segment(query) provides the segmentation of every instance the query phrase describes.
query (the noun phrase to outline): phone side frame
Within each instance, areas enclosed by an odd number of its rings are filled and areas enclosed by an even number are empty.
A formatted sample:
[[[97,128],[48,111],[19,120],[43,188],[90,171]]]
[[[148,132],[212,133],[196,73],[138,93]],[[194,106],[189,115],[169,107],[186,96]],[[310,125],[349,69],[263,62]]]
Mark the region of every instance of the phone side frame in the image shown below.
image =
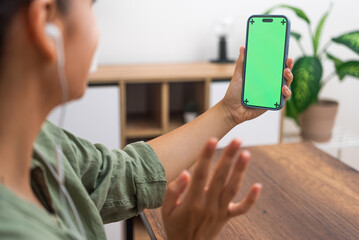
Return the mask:
[[[242,92],[241,101],[242,105],[249,108],[253,108],[269,110],[278,111],[282,109],[284,105],[285,100],[284,96],[281,90],[280,104],[281,105],[277,108],[272,108],[257,106],[247,105],[243,100],[244,93],[245,77],[246,69],[247,53],[248,43],[249,23],[251,18],[256,17],[262,17],[260,18],[266,17],[270,18],[271,17],[281,17],[286,19],[287,23],[286,30],[286,34],[283,64],[282,77],[282,84],[281,89],[282,89],[285,84],[286,86],[286,80],[284,76],[284,71],[286,67],[286,62],[288,58],[289,45],[290,37],[291,22],[290,22],[289,18],[284,15],[252,15],[248,18],[247,22],[246,41],[244,59],[243,67],[242,84]]]

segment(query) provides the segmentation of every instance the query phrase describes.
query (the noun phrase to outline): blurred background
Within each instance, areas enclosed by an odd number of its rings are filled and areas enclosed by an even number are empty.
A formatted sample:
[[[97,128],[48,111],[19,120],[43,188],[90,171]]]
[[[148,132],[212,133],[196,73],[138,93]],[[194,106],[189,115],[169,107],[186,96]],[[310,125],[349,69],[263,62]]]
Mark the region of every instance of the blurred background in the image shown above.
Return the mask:
[[[359,17],[357,12],[359,2],[354,0],[319,0],[315,1],[307,0],[295,1],[259,0],[247,1],[225,0],[218,1],[212,0],[184,0],[180,1],[168,0],[135,0],[129,1],[107,0],[100,1],[95,4],[94,9],[98,22],[101,35],[97,58],[98,65],[109,64],[170,63],[207,61],[217,57],[218,36],[215,30],[219,22],[228,21],[232,22],[227,41],[229,58],[234,59],[238,57],[239,46],[245,46],[246,21],[251,14],[260,14],[274,5],[283,4],[291,5],[302,9],[310,19],[314,31],[320,19],[333,2],[333,8],[324,26],[321,39],[321,48],[332,38],[354,30],[358,30]],[[333,78],[322,90],[320,94],[321,98],[329,98],[339,101],[339,107],[335,126],[359,136],[359,93],[359,80],[349,76],[341,83],[338,78]],[[306,23],[300,19],[291,11],[283,9],[277,9],[272,14],[286,14],[292,21],[292,30],[302,33],[302,44],[308,53],[312,52],[312,46]],[[346,60],[358,58],[354,52],[343,46],[332,44],[330,50]],[[289,56],[295,59],[301,55],[300,50],[296,42],[291,37]],[[333,63],[327,59],[323,61],[324,76],[329,74],[335,69]],[[285,130],[292,132],[296,130],[295,124],[286,121]],[[348,154],[359,156],[359,152],[347,149]]]

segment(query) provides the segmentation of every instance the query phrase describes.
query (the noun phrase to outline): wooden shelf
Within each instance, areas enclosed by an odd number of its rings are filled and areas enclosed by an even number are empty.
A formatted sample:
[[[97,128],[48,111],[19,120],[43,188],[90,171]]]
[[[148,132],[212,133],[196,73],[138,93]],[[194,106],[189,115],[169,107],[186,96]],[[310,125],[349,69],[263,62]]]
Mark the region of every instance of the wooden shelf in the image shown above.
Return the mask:
[[[208,105],[206,103],[206,81],[189,81],[187,82],[178,82],[169,84],[169,93],[170,91],[169,98],[169,125],[168,130],[170,131],[175,129],[185,124],[183,115],[187,104],[191,103],[196,105],[198,109],[198,115],[204,112],[208,109]]]
[[[127,138],[144,138],[155,137],[163,134],[163,124],[161,116],[161,110],[162,100],[161,95],[162,89],[162,85],[157,83],[138,84],[134,84],[130,83],[132,84],[127,84],[126,91],[126,124],[123,139],[127,142]]]
[[[162,134],[163,134],[163,130],[160,124],[153,119],[152,120],[151,116],[145,115],[137,115],[133,116],[129,116],[127,120],[127,125],[124,134],[127,138],[139,138],[143,137],[144,138],[158,136]]]
[[[235,68],[235,64],[215,64],[207,62],[198,62],[196,63],[162,64],[132,65],[100,66],[97,72],[90,75],[89,84],[101,84],[116,83],[119,85],[121,94],[121,143],[122,147],[131,142],[141,140],[146,140],[154,138],[179,127],[184,124],[183,116],[184,106],[190,102],[196,103],[199,113],[202,113],[209,108],[209,87],[212,80],[221,79],[231,79]]]
[[[192,103],[196,104],[198,108],[199,114],[204,112],[208,107],[208,100],[206,99],[209,95],[208,90],[209,80],[203,80],[201,81],[167,82],[129,83],[125,84],[125,91],[121,92],[127,96],[121,98],[126,100],[125,113],[126,117],[126,121],[123,125],[125,130],[122,134],[122,138],[123,146],[128,143],[138,140],[147,140],[162,135],[179,127],[184,124],[183,113],[187,104]]]

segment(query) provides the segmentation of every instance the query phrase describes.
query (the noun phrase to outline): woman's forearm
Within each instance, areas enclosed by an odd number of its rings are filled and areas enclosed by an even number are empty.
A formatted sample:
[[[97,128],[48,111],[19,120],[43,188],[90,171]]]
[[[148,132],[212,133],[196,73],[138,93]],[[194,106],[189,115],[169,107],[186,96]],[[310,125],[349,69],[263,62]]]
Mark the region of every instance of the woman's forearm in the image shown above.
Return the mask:
[[[224,99],[199,117],[187,124],[173,131],[148,142],[156,152],[165,169],[168,181],[171,181],[177,177],[181,171],[190,167],[199,159],[200,153],[208,139],[212,137],[220,139],[236,125],[244,121],[256,118],[266,111],[261,109],[247,108],[241,104],[242,81],[243,71],[243,66],[245,49],[241,47],[240,52],[240,56],[237,61],[236,68],[230,84]],[[286,63],[287,67],[283,73],[286,79],[286,85],[282,89],[282,93],[287,100],[291,95],[289,87],[293,79],[293,75],[290,70],[293,66],[293,59],[289,58]]]
[[[165,169],[167,180],[171,181],[179,175],[181,171],[190,167],[197,161],[201,151],[209,138],[214,137],[220,139],[235,126],[234,120],[223,101],[221,101],[204,113],[192,121],[166,134],[152,140],[148,142],[154,150],[158,156]]]

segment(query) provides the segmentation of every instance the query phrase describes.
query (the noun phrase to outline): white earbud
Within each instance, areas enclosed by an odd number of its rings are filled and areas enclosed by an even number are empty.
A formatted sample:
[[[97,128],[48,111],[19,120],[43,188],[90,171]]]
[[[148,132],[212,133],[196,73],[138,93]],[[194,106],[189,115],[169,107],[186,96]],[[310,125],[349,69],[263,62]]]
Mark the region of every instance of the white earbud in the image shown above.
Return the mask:
[[[60,39],[58,38],[62,36],[60,35],[62,35],[60,30],[59,29],[55,24],[51,23],[47,23],[45,27],[45,32],[50,36],[56,40],[56,39]]]
[[[45,30],[46,34],[55,40],[57,55],[58,59],[58,63],[59,71],[64,69],[59,69],[64,67],[64,48],[63,44],[62,33],[58,27],[55,24],[51,23],[47,23],[45,26]]]
[[[68,100],[68,93],[67,82],[65,72],[65,56],[63,40],[62,33],[58,27],[55,24],[51,23],[47,23],[45,26],[45,31],[47,35],[54,39],[56,48],[57,58],[57,67],[59,80],[62,88],[63,103],[66,103]]]

